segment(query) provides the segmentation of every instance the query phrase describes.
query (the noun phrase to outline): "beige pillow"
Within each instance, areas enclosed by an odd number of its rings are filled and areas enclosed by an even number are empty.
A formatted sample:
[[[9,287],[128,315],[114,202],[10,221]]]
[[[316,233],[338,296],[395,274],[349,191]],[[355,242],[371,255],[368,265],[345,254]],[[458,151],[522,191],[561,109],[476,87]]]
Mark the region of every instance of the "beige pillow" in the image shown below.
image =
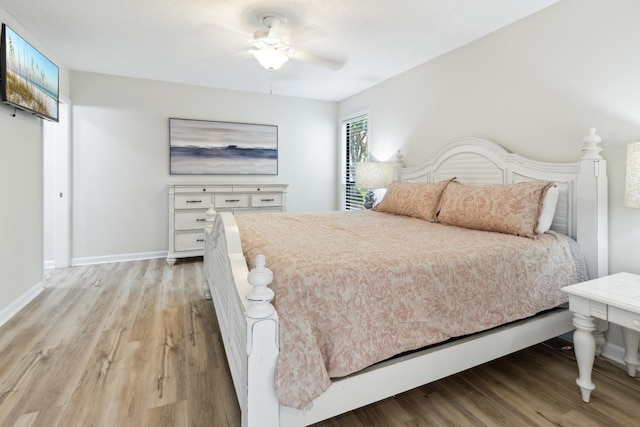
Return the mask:
[[[440,208],[437,219],[441,223],[479,230],[492,231],[528,237],[536,237],[538,224],[547,190],[557,184],[549,182],[530,182],[479,186],[465,185],[455,182],[445,188],[441,199]]]
[[[454,179],[430,184],[423,183],[401,182],[396,181],[390,184],[385,195],[380,203],[374,206],[373,210],[377,211],[418,218],[429,221],[434,222],[441,196],[447,184]]]

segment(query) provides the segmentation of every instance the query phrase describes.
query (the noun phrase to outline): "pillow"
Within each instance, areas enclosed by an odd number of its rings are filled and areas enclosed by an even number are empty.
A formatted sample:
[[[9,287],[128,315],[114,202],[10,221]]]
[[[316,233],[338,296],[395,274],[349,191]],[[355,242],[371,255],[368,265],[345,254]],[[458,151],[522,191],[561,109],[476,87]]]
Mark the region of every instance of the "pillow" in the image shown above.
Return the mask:
[[[551,196],[543,227],[539,227],[539,219],[543,210],[543,203],[549,189],[556,186],[556,183],[535,181],[512,184],[503,184],[479,186],[465,185],[455,182],[445,188],[442,196],[437,220],[442,223],[467,228],[504,233],[528,237],[536,237],[548,221],[548,213],[551,206]]]
[[[536,234],[542,234],[549,230],[554,218],[559,194],[559,189],[556,184],[548,189],[544,198],[542,209],[540,215],[538,219],[538,226],[536,229]]]
[[[391,183],[381,202],[372,208],[374,211],[383,212],[413,217],[429,221],[434,222],[441,196],[447,184],[455,179],[453,179],[430,184],[424,183],[400,182],[396,181]]]

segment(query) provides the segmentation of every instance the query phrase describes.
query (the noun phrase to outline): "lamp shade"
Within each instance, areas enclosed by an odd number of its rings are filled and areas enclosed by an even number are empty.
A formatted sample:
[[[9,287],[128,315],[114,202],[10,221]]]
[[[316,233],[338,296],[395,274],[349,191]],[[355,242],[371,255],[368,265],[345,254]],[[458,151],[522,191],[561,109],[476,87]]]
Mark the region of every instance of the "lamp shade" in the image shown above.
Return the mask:
[[[254,56],[263,67],[268,70],[277,70],[288,61],[289,57],[286,53],[279,50],[271,46],[267,46],[254,52]]]
[[[392,163],[380,162],[358,162],[356,164],[355,173],[356,187],[363,189],[373,189],[384,188],[388,186],[392,179],[393,167]]]
[[[635,208],[640,208],[640,142],[630,142],[627,146],[626,180],[625,191],[625,206]]]

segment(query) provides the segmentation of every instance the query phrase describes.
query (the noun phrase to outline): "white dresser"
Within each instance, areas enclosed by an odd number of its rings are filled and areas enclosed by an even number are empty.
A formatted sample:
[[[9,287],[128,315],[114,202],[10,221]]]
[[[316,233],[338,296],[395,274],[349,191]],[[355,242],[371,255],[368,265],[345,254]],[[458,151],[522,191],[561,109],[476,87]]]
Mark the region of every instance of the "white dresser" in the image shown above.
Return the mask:
[[[230,211],[236,214],[248,212],[284,212],[286,208],[286,193],[288,185],[284,184],[275,184],[253,185],[249,184],[237,185],[202,185],[169,185],[169,248],[167,258],[169,264],[175,263],[176,259],[185,257],[202,256],[204,252],[204,228],[207,210],[211,204],[216,211]]]

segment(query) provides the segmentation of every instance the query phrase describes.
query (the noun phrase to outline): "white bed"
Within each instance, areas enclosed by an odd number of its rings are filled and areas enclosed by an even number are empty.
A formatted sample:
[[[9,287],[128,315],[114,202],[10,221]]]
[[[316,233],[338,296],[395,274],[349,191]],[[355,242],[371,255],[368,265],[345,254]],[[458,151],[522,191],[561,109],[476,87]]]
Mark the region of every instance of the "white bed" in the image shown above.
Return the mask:
[[[254,271],[250,280],[235,218],[229,213],[217,214],[210,209],[207,226],[204,265],[205,292],[210,294],[213,300],[242,416],[243,426],[298,426],[309,425],[430,382],[519,350],[572,330],[571,315],[567,310],[557,310],[379,363],[355,374],[336,381],[304,411],[281,405],[273,389],[278,353],[278,315],[270,302],[274,293],[266,286],[271,282],[270,272]],[[593,129],[585,139],[580,160],[575,163],[550,163],[534,161],[508,152],[492,142],[475,138],[463,138],[449,143],[430,159],[415,166],[396,169],[396,180],[431,183],[456,176],[466,184],[482,184],[515,183],[534,180],[553,181],[559,183],[560,193],[552,228],[577,240],[583,252],[590,278],[607,275],[607,191],[606,164],[600,155],[599,138]]]

